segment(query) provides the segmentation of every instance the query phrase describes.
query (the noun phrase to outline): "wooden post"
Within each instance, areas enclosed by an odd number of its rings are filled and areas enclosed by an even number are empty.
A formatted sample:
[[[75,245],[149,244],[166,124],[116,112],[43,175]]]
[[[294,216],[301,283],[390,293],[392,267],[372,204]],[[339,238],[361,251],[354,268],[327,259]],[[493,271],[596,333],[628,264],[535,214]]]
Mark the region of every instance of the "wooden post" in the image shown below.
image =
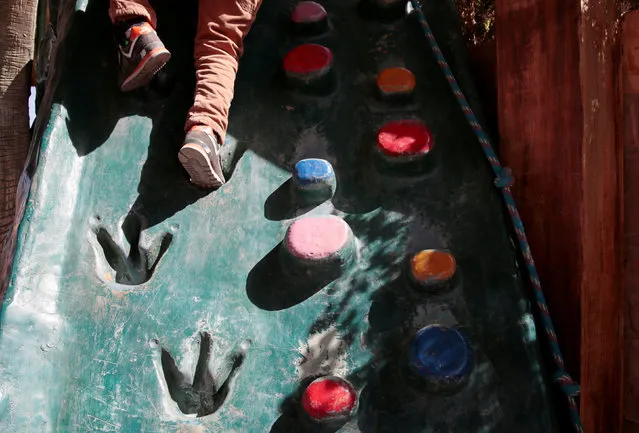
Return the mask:
[[[505,164],[511,167],[515,176],[514,194],[518,202],[566,362],[568,372],[581,382],[582,391],[580,400],[584,431],[588,433],[611,433],[620,431],[622,358],[620,266],[620,177],[618,124],[615,120],[618,112],[615,35],[616,13],[614,0],[496,0],[496,23],[500,149]]]
[[[30,140],[29,115],[28,107],[29,89],[31,78],[29,64],[33,57],[34,50],[37,0],[1,0],[0,5],[0,24],[3,34],[0,40],[0,252],[4,244],[4,238],[14,224],[16,191],[18,180],[24,165]]]

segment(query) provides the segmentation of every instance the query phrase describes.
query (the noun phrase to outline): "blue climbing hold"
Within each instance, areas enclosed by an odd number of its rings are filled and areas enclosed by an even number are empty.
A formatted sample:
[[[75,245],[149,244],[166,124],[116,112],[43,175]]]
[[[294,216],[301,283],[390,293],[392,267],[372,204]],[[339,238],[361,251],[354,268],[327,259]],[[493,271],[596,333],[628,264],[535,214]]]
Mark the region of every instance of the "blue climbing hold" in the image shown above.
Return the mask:
[[[293,177],[298,187],[302,189],[315,189],[333,183],[335,180],[335,175],[332,165],[327,161],[323,159],[310,158],[301,160],[295,165]]]
[[[332,165],[327,161],[323,159],[310,158],[301,160],[296,165],[293,174],[293,182],[298,194],[299,199],[306,204],[313,204],[320,203],[331,198],[334,194],[336,186],[336,180],[334,171]]]
[[[465,336],[455,329],[437,325],[430,325],[418,331],[411,341],[409,356],[409,364],[417,374],[430,381],[443,384],[448,383],[454,385],[467,377],[473,366],[472,348]]]

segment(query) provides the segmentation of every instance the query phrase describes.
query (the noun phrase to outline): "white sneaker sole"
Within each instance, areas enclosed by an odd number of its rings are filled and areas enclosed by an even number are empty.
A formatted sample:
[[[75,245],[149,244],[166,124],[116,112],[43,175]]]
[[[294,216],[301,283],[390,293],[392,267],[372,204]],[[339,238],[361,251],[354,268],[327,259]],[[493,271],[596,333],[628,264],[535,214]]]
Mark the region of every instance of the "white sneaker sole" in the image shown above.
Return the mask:
[[[157,72],[164,67],[171,57],[170,51],[160,47],[148,53],[132,73],[124,81],[121,86],[121,91],[125,92],[130,91],[143,86],[150,82]]]
[[[205,150],[200,146],[196,144],[184,144],[178,154],[178,159],[189,175],[192,183],[203,188],[216,188],[222,186],[225,182],[214,170],[211,164],[208,156]]]

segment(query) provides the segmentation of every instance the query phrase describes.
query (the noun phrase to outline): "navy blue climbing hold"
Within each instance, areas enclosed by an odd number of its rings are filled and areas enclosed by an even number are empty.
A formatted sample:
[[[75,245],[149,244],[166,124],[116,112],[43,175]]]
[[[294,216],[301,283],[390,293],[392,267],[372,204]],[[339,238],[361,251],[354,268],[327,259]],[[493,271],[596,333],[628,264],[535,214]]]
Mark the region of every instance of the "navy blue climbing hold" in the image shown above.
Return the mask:
[[[447,388],[456,387],[466,379],[472,370],[473,364],[472,348],[467,338],[455,329],[437,325],[430,325],[418,331],[411,341],[409,353],[409,363],[411,368],[431,385],[441,388]]]

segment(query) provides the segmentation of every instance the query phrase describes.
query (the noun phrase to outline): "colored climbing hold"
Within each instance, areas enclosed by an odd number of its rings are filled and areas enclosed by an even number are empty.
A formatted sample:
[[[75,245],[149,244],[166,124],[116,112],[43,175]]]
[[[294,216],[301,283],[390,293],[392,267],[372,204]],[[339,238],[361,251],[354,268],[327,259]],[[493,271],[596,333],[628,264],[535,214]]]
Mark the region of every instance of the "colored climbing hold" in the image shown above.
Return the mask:
[[[415,75],[408,69],[400,67],[392,67],[384,70],[378,74],[377,81],[377,86],[382,99],[390,100],[408,98],[412,95],[416,85]]]
[[[292,21],[296,23],[308,23],[312,22],[314,23],[323,20],[327,19],[327,13],[323,6],[313,1],[301,1],[295,8],[291,16]]]
[[[299,161],[296,165],[294,171],[294,179],[296,183],[300,188],[309,189],[316,188],[320,185],[330,182],[336,178],[332,167],[330,163],[324,159],[308,158]]]
[[[453,255],[443,251],[428,249],[419,252],[412,257],[410,262],[411,278],[419,285],[434,290],[443,290],[450,286],[450,282],[456,271],[456,261]]]
[[[336,183],[335,174],[332,165],[324,159],[310,158],[301,160],[296,164],[293,173],[293,183],[301,199],[306,203],[320,203],[332,197],[335,191]]]
[[[316,80],[325,76],[330,72],[332,66],[333,56],[331,51],[326,47],[316,44],[303,44],[291,50],[285,57],[283,61],[283,67],[286,74],[287,78],[306,83]]]
[[[304,410],[309,417],[316,421],[327,421],[348,418],[353,412],[357,402],[357,394],[351,384],[344,379],[332,376],[327,376],[314,380],[305,390],[302,397],[302,405]]]
[[[418,331],[411,341],[409,352],[409,364],[413,371],[426,380],[427,384],[437,390],[449,390],[454,389],[464,382],[472,370],[473,364],[472,347],[465,336],[455,329],[437,325],[430,325]]]
[[[298,262],[308,265],[339,261],[344,263],[352,253],[353,234],[347,223],[342,219],[333,215],[324,215],[316,217],[304,217],[293,222],[288,228],[284,242],[285,250]]]
[[[405,5],[407,2],[407,0],[374,0],[375,3],[381,6],[389,7],[399,5]]]
[[[428,153],[433,148],[433,139],[430,130],[421,122],[417,120],[401,120],[389,122],[380,129],[377,136],[377,149],[386,157],[394,158],[403,157],[411,158],[420,157]]]

